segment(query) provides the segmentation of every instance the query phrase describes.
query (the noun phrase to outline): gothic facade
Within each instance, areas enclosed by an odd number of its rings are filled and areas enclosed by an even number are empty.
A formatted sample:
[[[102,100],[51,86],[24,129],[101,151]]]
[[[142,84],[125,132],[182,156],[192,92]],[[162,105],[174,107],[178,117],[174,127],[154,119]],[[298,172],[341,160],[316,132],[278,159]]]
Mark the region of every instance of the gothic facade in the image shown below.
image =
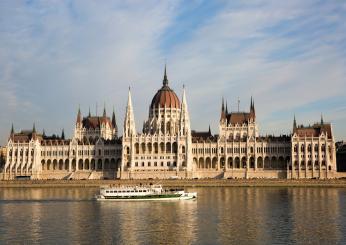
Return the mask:
[[[210,131],[202,132],[191,130],[191,126],[185,88],[180,99],[170,87],[165,68],[162,86],[154,96],[149,107],[148,119],[144,123],[140,134],[136,128],[130,89],[128,93],[128,102],[121,136],[119,136],[115,114],[113,110],[112,118],[108,117],[105,108],[102,116],[93,116],[89,113],[85,118],[78,109],[74,133],[72,139],[65,139],[64,133],[60,136],[48,136],[36,132],[35,125],[32,130],[15,133],[13,127],[7,144],[6,162],[2,174],[2,179],[13,179],[25,176],[35,179],[132,179],[203,178],[337,178],[335,144],[331,124],[322,121],[312,126],[298,126],[294,117],[293,131],[292,135],[278,136],[261,136],[256,120],[255,103],[251,97],[249,112],[229,112],[226,104],[222,101],[218,135],[214,135]]]

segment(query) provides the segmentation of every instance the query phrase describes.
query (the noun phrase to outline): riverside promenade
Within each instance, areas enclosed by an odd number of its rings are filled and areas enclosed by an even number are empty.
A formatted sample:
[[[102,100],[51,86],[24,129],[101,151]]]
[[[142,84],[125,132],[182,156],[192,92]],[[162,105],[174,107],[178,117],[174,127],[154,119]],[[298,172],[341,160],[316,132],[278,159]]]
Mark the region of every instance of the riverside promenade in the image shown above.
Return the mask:
[[[346,179],[330,179],[324,180],[312,179],[298,180],[276,179],[209,179],[200,179],[198,180],[22,180],[0,181],[0,188],[6,188],[10,187],[17,188],[49,188],[72,187],[78,187],[82,188],[97,187],[105,185],[138,185],[161,184],[168,187],[331,187],[346,188]]]

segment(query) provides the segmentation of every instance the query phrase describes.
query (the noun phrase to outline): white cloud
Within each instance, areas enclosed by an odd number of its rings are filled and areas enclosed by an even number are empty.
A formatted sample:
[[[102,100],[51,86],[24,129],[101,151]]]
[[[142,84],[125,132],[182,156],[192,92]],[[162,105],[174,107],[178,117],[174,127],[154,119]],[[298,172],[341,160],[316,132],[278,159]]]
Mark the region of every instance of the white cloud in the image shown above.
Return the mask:
[[[246,109],[251,93],[255,97],[258,117],[262,125],[263,133],[273,132],[275,133],[286,132],[291,129],[291,119],[295,110],[310,103],[342,95],[346,84],[345,79],[345,59],[339,46],[330,41],[345,39],[346,28],[341,19],[345,20],[341,13],[335,13],[337,3],[317,7],[314,2],[290,1],[286,4],[281,1],[274,1],[268,4],[259,5],[262,1],[254,6],[243,6],[236,9],[227,7],[217,16],[210,20],[208,24],[195,32],[189,42],[177,45],[172,55],[174,62],[174,73],[180,74],[179,79],[187,78],[192,88],[190,99],[193,122],[205,121],[205,113],[200,113],[201,109],[208,111],[216,129],[219,112],[219,104],[222,94],[233,101],[232,108],[236,107],[235,101],[239,95],[242,101],[246,100],[246,106],[240,107]],[[290,113],[281,118],[273,118],[273,113],[284,111]],[[187,77],[183,71],[188,71]],[[202,100],[209,100],[205,104]],[[273,119],[277,122],[269,121]]]
[[[275,1],[227,2],[218,12],[189,33],[188,38],[177,37],[176,42],[168,48],[162,49],[165,34],[173,27],[184,3],[180,1],[146,1],[145,5],[139,1],[114,2],[98,1],[74,1],[69,4],[62,1],[38,1],[25,6],[18,2],[0,2],[0,103],[5,116],[1,120],[0,138],[7,138],[10,122],[14,121],[17,128],[28,128],[34,120],[48,132],[55,133],[64,127],[68,133],[72,132],[77,107],[79,103],[85,114],[90,106],[93,111],[97,101],[100,112],[105,101],[109,112],[114,104],[117,110],[118,124],[122,126],[128,85],[131,85],[138,129],[146,117],[152,97],[161,84],[164,60],[168,58],[168,73],[171,85],[180,97],[182,84],[186,84],[193,129],[206,129],[210,122],[216,132],[222,95],[228,99],[231,107],[235,109],[238,95],[241,100],[241,109],[247,109],[251,94],[255,97],[258,118],[264,133],[271,133],[272,128],[276,128],[275,133],[286,133],[291,127],[292,114],[295,110],[319,100],[327,100],[342,93],[345,86],[345,50],[340,45],[346,38],[346,19],[341,13],[345,5],[336,1],[318,4],[314,1]],[[309,120],[319,114],[317,107],[305,112],[303,120]],[[287,113],[280,118],[275,115],[282,111]],[[192,13],[191,18],[200,18]]]

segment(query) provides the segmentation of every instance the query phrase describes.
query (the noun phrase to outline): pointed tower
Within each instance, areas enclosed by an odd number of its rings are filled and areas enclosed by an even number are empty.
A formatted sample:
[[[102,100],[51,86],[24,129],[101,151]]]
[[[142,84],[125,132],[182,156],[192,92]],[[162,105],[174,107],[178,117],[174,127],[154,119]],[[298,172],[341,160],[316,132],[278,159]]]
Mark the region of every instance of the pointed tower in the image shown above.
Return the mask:
[[[63,140],[65,140],[65,137],[64,128],[62,129],[61,138]]]
[[[117,137],[118,129],[116,121],[115,110],[113,106],[112,120],[112,124],[114,131],[114,137]]]
[[[165,65],[164,75],[163,82],[163,86],[168,86],[168,81],[166,69],[166,63]]]
[[[90,107],[89,105],[89,111],[88,116],[90,119],[91,115]]]
[[[131,91],[129,87],[128,96],[128,100],[125,117],[124,124],[124,137],[131,137],[131,136],[136,134],[135,122],[131,96]]]
[[[210,136],[212,135],[211,132],[211,128],[209,124],[209,128],[208,132]]]
[[[297,127],[296,118],[294,114],[293,128],[293,133]]]
[[[35,122],[34,124],[33,122],[33,126],[32,133],[31,137],[35,140],[37,135],[36,132]]]
[[[81,126],[82,121],[82,117],[80,109],[80,107],[79,107],[77,115],[76,124],[76,126]]]
[[[104,105],[103,116],[105,119],[107,115],[106,114],[106,106],[104,102]]]
[[[224,102],[224,98],[222,97],[221,113],[220,120],[221,122],[225,121],[226,117],[225,106]]]
[[[83,129],[82,120],[82,116],[80,108],[80,107],[79,105],[77,116],[75,128],[74,133],[74,138],[81,139],[82,139]]]
[[[191,132],[190,121],[187,103],[186,96],[185,85],[183,88],[183,92],[181,106],[180,123],[179,136],[181,136],[177,138],[184,139],[184,141],[183,145],[185,145],[185,164],[187,171],[191,173],[192,169],[192,137]],[[178,159],[178,168],[183,164],[183,160],[182,159]]]
[[[255,107],[254,98],[253,101],[253,111],[254,117],[256,115],[255,111]]]
[[[146,132],[145,127],[145,121],[143,121],[142,133],[144,134]]]
[[[15,140],[14,139],[14,135],[15,133],[13,123],[12,123],[10,135],[9,139]]]
[[[13,123],[12,123],[10,135],[14,135],[14,128]]]
[[[256,117],[255,112],[254,100],[252,96],[251,95],[250,108],[250,113],[253,120],[254,122],[255,120],[255,115]]]
[[[250,112],[252,112],[253,106],[253,99],[251,95],[250,104]]]
[[[321,112],[321,122],[320,122],[322,126],[324,123],[323,116]]]
[[[183,136],[190,135],[191,130],[190,127],[190,122],[188,110],[186,98],[185,85],[183,88],[183,93],[181,106],[180,123],[180,135]]]

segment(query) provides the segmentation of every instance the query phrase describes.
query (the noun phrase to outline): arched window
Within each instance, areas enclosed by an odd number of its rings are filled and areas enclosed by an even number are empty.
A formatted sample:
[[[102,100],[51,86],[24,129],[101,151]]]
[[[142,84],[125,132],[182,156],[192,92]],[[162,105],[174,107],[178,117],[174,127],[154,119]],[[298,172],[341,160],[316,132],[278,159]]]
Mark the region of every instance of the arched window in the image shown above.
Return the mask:
[[[135,145],[135,153],[138,154],[139,154],[139,145],[137,142]]]
[[[171,134],[171,125],[169,121],[166,126],[166,133]]]
[[[160,152],[163,153],[165,152],[165,145],[162,141],[160,144]]]
[[[171,153],[171,143],[167,142],[166,145],[166,153]]]
[[[173,153],[177,153],[177,144],[175,141],[172,146],[173,150]]]

